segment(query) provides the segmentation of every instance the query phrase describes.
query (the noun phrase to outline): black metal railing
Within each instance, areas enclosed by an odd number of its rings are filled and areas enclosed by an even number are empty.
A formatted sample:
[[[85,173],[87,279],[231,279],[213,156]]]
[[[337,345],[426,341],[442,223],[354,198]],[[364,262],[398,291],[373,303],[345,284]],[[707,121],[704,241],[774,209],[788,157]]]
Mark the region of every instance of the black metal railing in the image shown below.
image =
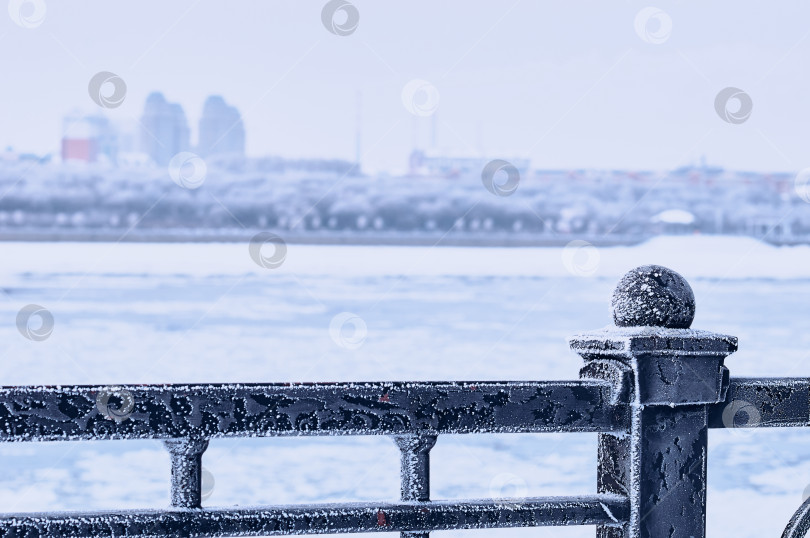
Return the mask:
[[[171,457],[171,508],[164,510],[0,514],[0,536],[235,536],[400,531],[404,538],[426,538],[429,531],[564,525],[595,525],[600,538],[705,537],[707,429],[810,425],[810,379],[732,379],[723,362],[738,346],[733,337],[689,329],[694,313],[694,297],[688,283],[675,272],[658,266],[643,266],[624,276],[613,296],[614,327],[573,337],[570,345],[585,361],[579,380],[556,382],[465,382],[173,385],[13,387],[0,388],[0,442],[120,439],[162,439]],[[390,435],[401,451],[401,502],[211,508],[201,508],[202,457],[211,438],[286,435]],[[598,432],[598,493],[589,496],[430,501],[430,451],[440,434]],[[792,518],[782,537],[802,537],[810,525],[810,501],[806,501]]]

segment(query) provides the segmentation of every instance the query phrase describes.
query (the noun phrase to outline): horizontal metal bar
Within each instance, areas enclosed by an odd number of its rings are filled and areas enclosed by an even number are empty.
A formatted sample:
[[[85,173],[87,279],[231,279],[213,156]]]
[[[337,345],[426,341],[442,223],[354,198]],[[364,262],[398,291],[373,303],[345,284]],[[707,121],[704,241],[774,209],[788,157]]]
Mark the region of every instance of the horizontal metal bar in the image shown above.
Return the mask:
[[[726,400],[710,407],[709,426],[713,428],[810,426],[810,378],[731,378]]]
[[[582,432],[626,430],[627,408],[610,405],[610,387],[602,381],[580,380],[560,382],[494,382],[266,384],[168,385],[24,387],[0,387],[0,441],[27,441],[198,437],[203,438],[250,436],[417,433],[431,435],[454,433],[575,431]]]
[[[197,536],[201,537],[374,532],[416,531],[576,525],[599,525],[618,526],[629,517],[629,505],[626,498],[612,495],[595,495],[579,497],[562,497],[492,500],[451,501],[378,504],[368,503],[223,509],[151,510],[98,513],[63,513],[0,515],[0,536],[24,536],[28,538],[38,536]]]
[[[452,433],[569,431],[574,432],[602,432],[627,430],[627,406],[610,404],[610,387],[601,381],[582,380],[557,382],[351,383],[295,384],[176,385],[23,387],[0,387],[0,441],[46,441],[50,440],[260,436],[345,434],[352,435],[417,433],[431,435]],[[711,407],[710,428],[729,428],[729,404],[738,412],[755,411],[753,420],[734,420],[735,426],[806,426],[810,424],[810,378],[732,378],[725,402]]]

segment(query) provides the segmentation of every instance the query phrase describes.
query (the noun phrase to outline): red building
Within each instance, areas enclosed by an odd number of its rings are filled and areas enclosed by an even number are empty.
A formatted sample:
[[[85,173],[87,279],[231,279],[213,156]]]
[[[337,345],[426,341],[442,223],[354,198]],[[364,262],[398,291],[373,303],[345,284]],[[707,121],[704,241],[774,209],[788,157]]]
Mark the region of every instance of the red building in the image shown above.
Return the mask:
[[[89,162],[94,162],[97,157],[97,151],[95,141],[91,139],[62,138],[61,156],[63,161],[74,160]]]
[[[95,162],[103,155],[115,163],[117,152],[117,139],[114,132],[107,119],[103,116],[91,116],[82,114],[76,111],[63,119],[63,136],[61,146],[61,155],[63,161]]]

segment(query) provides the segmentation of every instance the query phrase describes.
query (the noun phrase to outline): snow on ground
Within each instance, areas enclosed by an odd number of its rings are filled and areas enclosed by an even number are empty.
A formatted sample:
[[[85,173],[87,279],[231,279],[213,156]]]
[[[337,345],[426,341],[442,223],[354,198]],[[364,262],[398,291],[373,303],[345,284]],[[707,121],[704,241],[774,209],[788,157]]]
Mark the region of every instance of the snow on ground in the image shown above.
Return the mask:
[[[743,238],[683,237],[657,239],[636,247],[598,248],[598,264],[591,250],[553,248],[464,248],[291,246],[280,270],[264,270],[252,262],[245,244],[90,244],[8,243],[1,246],[4,262],[0,268],[0,378],[3,384],[15,384],[448,379],[575,379],[581,360],[567,349],[566,336],[609,324],[608,299],[619,275],[636,264],[657,263],[675,268],[690,280],[697,298],[696,327],[740,336],[740,350],[726,361],[733,375],[809,376],[810,247],[772,247]],[[214,440],[203,462],[216,481],[207,505],[395,499],[398,494],[398,453],[390,439],[336,438]],[[168,501],[168,457],[156,441],[0,445],[0,500],[7,511],[165,506]],[[579,494],[595,492],[595,436],[588,434],[442,436],[433,452],[433,498]],[[709,525],[713,536],[778,536],[810,480],[810,432],[787,430],[711,432]],[[23,339],[14,322],[20,307],[38,303],[52,311],[56,323],[51,337],[41,343]],[[329,325],[341,312],[352,312],[364,321],[362,345],[349,350]],[[473,535],[593,536],[592,528],[456,532]]]

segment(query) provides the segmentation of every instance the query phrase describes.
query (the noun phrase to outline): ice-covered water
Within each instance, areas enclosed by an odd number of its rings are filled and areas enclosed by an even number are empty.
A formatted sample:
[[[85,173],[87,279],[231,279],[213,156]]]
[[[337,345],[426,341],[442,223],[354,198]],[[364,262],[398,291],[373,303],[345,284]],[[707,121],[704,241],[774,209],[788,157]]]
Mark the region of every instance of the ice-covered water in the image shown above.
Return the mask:
[[[679,271],[691,282],[698,303],[694,327],[739,336],[741,350],[726,361],[733,375],[809,376],[810,247],[774,248],[747,240],[720,238],[659,239],[641,246],[598,249],[598,264],[560,249],[500,249],[290,246],[284,266],[274,271],[255,266],[244,244],[2,244],[0,318],[0,377],[4,385],[31,384],[267,381],[406,380],[531,380],[576,378],[580,360],[566,345],[568,335],[609,324],[608,297],[620,274],[637,264],[658,263]],[[207,506],[354,500],[394,500],[398,495],[398,450],[388,438],[341,438],[213,440],[203,462],[215,481]],[[4,512],[37,510],[167,506],[169,457],[157,442],[109,442],[0,445],[0,499]],[[432,454],[432,498],[490,497],[591,493],[595,491],[595,436],[588,434],[441,436]],[[788,430],[710,432],[709,529],[713,536],[777,536],[798,504],[810,479],[810,431]],[[18,310],[31,302],[50,309],[55,321],[53,334],[41,343],[22,338],[14,322]],[[592,528],[469,531],[476,536],[529,533],[535,536],[593,536]],[[337,328],[333,319],[350,321]]]

